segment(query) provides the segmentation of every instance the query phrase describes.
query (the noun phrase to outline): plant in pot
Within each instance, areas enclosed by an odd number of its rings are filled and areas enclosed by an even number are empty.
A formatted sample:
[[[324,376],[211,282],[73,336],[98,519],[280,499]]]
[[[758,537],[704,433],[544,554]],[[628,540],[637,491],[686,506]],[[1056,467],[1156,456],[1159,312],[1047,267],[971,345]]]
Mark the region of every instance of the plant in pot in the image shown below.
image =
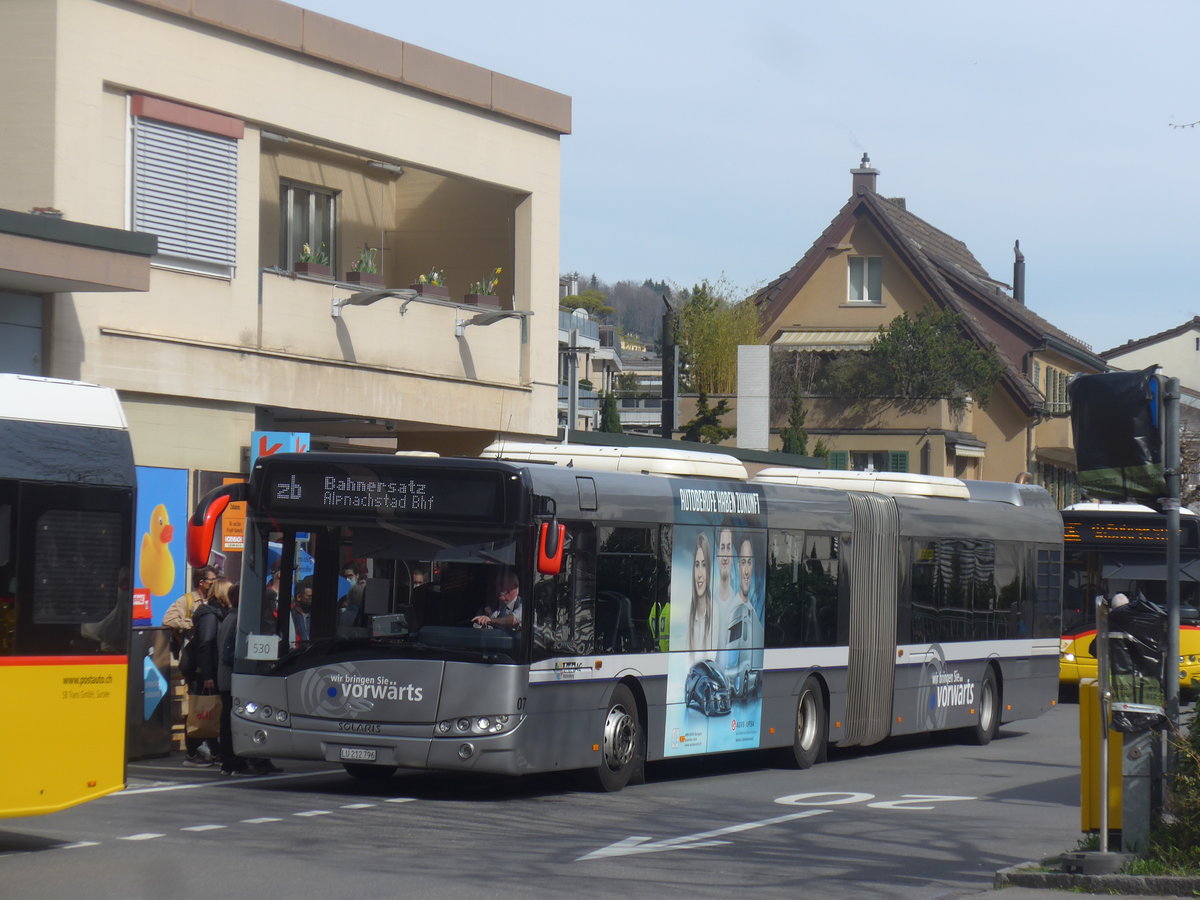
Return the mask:
[[[378,273],[378,267],[376,261],[377,248],[373,248],[365,243],[346,275],[346,281],[350,283],[382,286],[385,281]]]
[[[314,252],[310,244],[306,243],[302,245],[298,261],[294,264],[294,269],[297,274],[304,274],[322,276],[327,276],[331,275],[328,252],[325,243],[321,244],[318,250]]]
[[[416,281],[409,286],[422,296],[445,299],[449,297],[449,292],[444,283],[444,274],[442,270],[435,268],[428,273],[421,274]]]
[[[499,308],[499,299],[496,294],[496,290],[502,271],[502,267],[496,267],[486,279],[480,281],[472,282],[470,286],[470,292],[464,296],[464,302],[468,304]]]

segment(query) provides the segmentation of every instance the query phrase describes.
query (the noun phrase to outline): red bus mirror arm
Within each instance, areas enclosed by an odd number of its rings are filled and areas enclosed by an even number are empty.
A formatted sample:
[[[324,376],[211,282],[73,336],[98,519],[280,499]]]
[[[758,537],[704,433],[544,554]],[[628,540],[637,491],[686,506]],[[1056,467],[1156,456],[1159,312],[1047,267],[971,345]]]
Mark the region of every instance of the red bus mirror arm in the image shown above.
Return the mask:
[[[537,553],[537,570],[540,574],[551,575],[560,574],[562,567],[563,547],[565,539],[565,525],[559,524],[554,518],[547,522],[542,522],[539,527]]]
[[[207,565],[217,523],[230,502],[238,502],[246,499],[248,486],[244,483],[236,483],[218,487],[206,494],[199,502],[188,523],[187,538],[187,557],[189,565],[196,567]]]

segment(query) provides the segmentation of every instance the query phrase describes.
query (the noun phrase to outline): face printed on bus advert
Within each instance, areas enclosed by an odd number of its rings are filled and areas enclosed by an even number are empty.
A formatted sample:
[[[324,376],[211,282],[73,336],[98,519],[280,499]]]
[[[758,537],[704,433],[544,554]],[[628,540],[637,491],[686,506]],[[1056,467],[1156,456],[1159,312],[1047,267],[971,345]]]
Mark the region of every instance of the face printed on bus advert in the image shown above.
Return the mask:
[[[694,562],[694,573],[693,571],[695,595],[700,598],[705,595],[707,591],[709,575],[708,564],[708,560],[703,546],[698,544],[696,548]]]
[[[733,537],[730,529],[723,529],[719,532],[717,552],[720,578],[723,587],[727,587],[730,579],[733,556]]]
[[[750,540],[746,539],[742,541],[738,558],[739,574],[739,585],[741,594],[745,597],[749,595],[753,573],[753,549]]]

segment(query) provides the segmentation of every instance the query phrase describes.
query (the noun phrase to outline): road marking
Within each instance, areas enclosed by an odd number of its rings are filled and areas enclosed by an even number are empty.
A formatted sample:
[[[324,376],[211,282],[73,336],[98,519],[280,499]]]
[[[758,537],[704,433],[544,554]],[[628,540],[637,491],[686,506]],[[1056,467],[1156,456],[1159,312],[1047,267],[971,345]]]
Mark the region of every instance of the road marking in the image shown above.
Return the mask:
[[[401,798],[387,798],[384,802],[393,803],[402,803],[413,802],[416,798],[406,797]]]
[[[143,788],[129,789],[107,796],[116,798],[144,794],[215,787],[228,787],[235,784],[248,784],[252,781],[257,782],[298,779],[319,776],[327,776],[342,771],[335,769],[311,772],[265,776],[258,776],[251,779],[244,779],[167,784]]]
[[[306,811],[293,813],[292,815],[302,817],[312,817],[333,814],[328,810],[310,810]]]
[[[189,826],[181,828],[182,831],[197,832],[202,832],[222,829],[227,827],[226,825],[216,824],[207,824],[203,825]]]
[[[121,837],[120,840],[137,841],[149,840],[163,837],[164,835],[160,833],[141,833],[139,834],[129,835]]]
[[[282,821],[282,819],[274,817],[259,817],[261,818],[244,819],[240,822],[247,824],[262,824]]]
[[[811,809],[802,812],[751,822],[734,825],[705,832],[657,841],[648,836],[632,836],[579,857],[576,861],[648,853],[703,848],[728,843],[728,841],[716,839],[726,835],[824,814],[831,810]]]
[[[70,849],[76,849],[94,846],[99,846],[99,842],[91,841],[81,841],[61,846],[59,849],[69,850]]]
[[[339,808],[354,810],[372,808],[378,804],[372,803],[355,803],[343,805]]]

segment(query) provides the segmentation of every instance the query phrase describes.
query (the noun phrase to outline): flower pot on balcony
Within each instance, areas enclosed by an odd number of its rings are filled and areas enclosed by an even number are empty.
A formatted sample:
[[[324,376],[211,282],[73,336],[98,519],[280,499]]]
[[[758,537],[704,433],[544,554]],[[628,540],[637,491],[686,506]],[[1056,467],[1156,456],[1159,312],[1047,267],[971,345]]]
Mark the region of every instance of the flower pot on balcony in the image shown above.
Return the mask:
[[[377,273],[373,273],[358,271],[350,271],[346,273],[345,281],[348,283],[363,285],[374,287],[382,287],[385,283],[382,275]]]
[[[332,272],[330,265],[311,262],[296,262],[294,265],[294,272],[298,275],[305,275],[313,277],[327,278],[331,276]]]
[[[464,304],[475,305],[489,308],[500,309],[499,296],[492,294],[465,294],[463,300]]]
[[[447,287],[443,285],[437,285],[425,283],[415,283],[408,286],[412,289],[416,290],[419,296],[440,299],[449,299],[449,292]]]

